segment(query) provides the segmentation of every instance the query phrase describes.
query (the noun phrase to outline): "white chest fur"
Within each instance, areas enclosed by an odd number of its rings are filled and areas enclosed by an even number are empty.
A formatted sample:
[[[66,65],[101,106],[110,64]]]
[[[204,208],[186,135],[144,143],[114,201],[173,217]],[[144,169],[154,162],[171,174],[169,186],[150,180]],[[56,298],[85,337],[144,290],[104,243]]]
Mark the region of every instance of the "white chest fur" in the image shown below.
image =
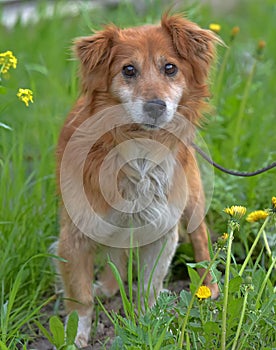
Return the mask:
[[[179,209],[175,207],[173,203],[169,203],[168,198],[169,192],[172,185],[176,162],[174,153],[163,145],[150,140],[129,140],[122,146],[118,146],[113,155],[111,154],[109,159],[106,160],[109,165],[108,170],[113,167],[120,168],[120,175],[116,184],[112,187],[116,193],[106,193],[104,186],[107,179],[103,172],[100,178],[106,179],[101,184],[106,200],[110,203],[109,197],[113,199],[112,208],[104,219],[108,221],[113,227],[117,227],[116,235],[125,235],[126,231],[132,231],[134,238],[139,245],[151,242],[159,238],[176,225],[181,213]],[[113,172],[116,177],[119,171]],[[116,182],[109,177],[109,181]]]

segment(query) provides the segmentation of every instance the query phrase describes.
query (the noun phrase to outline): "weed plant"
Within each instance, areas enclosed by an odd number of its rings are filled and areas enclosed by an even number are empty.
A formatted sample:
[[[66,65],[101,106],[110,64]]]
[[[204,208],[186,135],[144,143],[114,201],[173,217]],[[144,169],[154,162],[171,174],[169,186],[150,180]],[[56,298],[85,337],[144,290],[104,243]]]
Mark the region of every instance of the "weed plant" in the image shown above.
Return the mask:
[[[52,17],[46,17],[45,3],[40,4],[39,21],[25,25],[19,21],[11,29],[0,25],[0,52],[12,51],[17,59],[17,67],[1,75],[0,88],[0,276],[1,285],[0,312],[0,349],[28,349],[35,334],[34,330],[41,319],[45,305],[53,302],[53,275],[48,248],[56,239],[58,232],[57,219],[58,215],[55,180],[55,147],[61,125],[78,94],[77,65],[72,58],[70,47],[73,38],[84,35],[110,21],[122,26],[156,22],[165,8],[160,1],[155,0],[146,5],[140,12],[129,5],[123,4],[114,9],[88,11],[84,8],[76,15],[60,16],[58,12],[59,1]],[[226,276],[222,287],[222,295],[219,301],[199,300],[195,295],[200,284],[193,265],[188,266],[191,282],[191,292],[182,291],[180,296],[166,293],[162,294],[155,307],[144,314],[135,312],[131,299],[124,302],[125,308],[130,308],[127,318],[111,315],[118,336],[112,346],[130,349],[146,348],[153,349],[173,348],[200,349],[223,349],[223,343],[227,349],[270,349],[275,348],[275,257],[275,227],[270,216],[260,234],[258,224],[244,225],[242,230],[236,231],[231,250],[229,239],[226,246],[231,258],[227,258],[222,248],[212,267],[219,262],[229,273],[228,291],[225,291]],[[221,24],[220,34],[227,46],[218,48],[218,60],[213,72],[212,85],[214,112],[207,118],[201,134],[207,144],[213,159],[228,167],[251,171],[275,160],[275,106],[273,99],[276,93],[275,75],[276,67],[275,59],[276,45],[274,32],[275,20],[275,2],[271,1],[244,1],[233,10],[229,16],[215,15],[209,7],[196,4],[185,9],[190,19],[207,28],[211,22]],[[224,232],[225,219],[221,211],[222,206],[234,203],[246,204],[249,210],[267,207],[267,199],[274,190],[275,169],[263,175],[249,179],[233,178],[215,171],[215,187],[207,219],[214,232]],[[34,102],[27,107],[17,97],[18,88],[32,89]],[[233,29],[237,25],[241,30],[233,37]],[[226,323],[221,321],[223,313],[227,318]],[[61,337],[56,345],[62,347]],[[223,339],[221,331],[227,329]]]
[[[275,231],[276,197],[273,197],[271,209],[264,211],[267,215],[259,230],[248,256],[242,265],[238,265],[232,255],[232,244],[235,235],[243,234],[243,227],[240,228],[240,222],[245,214],[247,208],[240,206],[233,206],[224,210],[229,217],[227,227],[228,233],[223,234],[215,244],[212,258],[210,262],[203,262],[196,264],[189,264],[190,291],[183,290],[179,296],[166,292],[161,294],[154,307],[150,309],[146,307],[146,312],[136,311],[135,305],[139,305],[139,301],[126,300],[126,295],[118,271],[113,267],[117,279],[119,283],[126,317],[115,314],[109,316],[115,327],[117,337],[110,349],[189,349],[219,349],[223,350],[228,349],[234,350],[241,349],[260,349],[273,350],[276,345],[276,320],[275,316],[276,296],[274,288],[275,278],[271,276],[276,267],[276,258],[269,255],[268,270],[262,268],[259,263],[263,250],[253,266],[251,258],[254,248],[267,227],[272,226]],[[207,271],[211,271],[216,281],[220,281],[220,275],[215,267],[220,263],[225,267],[224,283],[220,283],[221,295],[220,299],[215,301],[210,299],[211,294],[207,287],[201,286]],[[206,267],[205,275],[200,278],[194,268]],[[255,215],[255,222],[264,219],[259,215]],[[132,289],[132,282],[128,281],[131,285],[128,289]]]

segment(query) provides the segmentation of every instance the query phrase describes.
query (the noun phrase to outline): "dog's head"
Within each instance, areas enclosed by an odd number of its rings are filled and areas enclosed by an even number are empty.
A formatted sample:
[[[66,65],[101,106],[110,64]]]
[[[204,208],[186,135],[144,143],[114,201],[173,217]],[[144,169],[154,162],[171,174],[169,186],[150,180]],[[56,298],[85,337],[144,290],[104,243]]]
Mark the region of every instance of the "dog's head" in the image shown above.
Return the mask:
[[[211,31],[202,29],[195,24],[177,15],[170,16],[166,14],[162,17],[161,26],[144,26],[135,28],[121,29],[111,25],[91,36],[77,39],[75,43],[75,50],[81,62],[81,68],[83,92],[89,99],[98,94],[107,96],[118,104],[123,103],[134,123],[140,124],[147,129],[154,129],[164,125],[172,120],[179,106],[183,106],[187,113],[186,117],[194,123],[199,114],[195,110],[199,109],[203,99],[208,96],[208,90],[206,84],[210,64],[214,56],[214,43],[220,41]]]

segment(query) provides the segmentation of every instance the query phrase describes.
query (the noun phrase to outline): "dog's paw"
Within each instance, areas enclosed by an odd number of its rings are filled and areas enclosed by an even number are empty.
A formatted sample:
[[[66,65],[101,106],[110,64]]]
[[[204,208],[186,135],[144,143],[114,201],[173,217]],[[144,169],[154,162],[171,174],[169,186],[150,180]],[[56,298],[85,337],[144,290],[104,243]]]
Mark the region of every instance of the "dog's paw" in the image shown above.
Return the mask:
[[[88,315],[84,316],[79,316],[78,328],[76,337],[75,342],[78,348],[84,348],[88,346],[89,336],[90,338],[91,324],[91,315]]]
[[[75,342],[78,348],[84,348],[88,347],[88,339],[87,335],[82,333],[78,333],[76,338]]]

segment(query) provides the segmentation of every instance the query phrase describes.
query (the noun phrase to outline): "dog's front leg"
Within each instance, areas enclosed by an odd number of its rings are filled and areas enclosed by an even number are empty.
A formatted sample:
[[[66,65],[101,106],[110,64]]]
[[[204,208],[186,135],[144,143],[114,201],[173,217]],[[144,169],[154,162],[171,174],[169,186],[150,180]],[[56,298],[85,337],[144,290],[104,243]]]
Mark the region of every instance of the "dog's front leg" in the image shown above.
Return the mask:
[[[208,246],[208,239],[206,227],[204,220],[205,212],[205,203],[204,192],[202,186],[199,169],[198,168],[195,157],[192,152],[187,154],[187,163],[189,166],[184,168],[189,191],[188,199],[181,222],[181,223],[185,222],[193,247],[196,262],[205,261],[210,261],[210,256]],[[219,289],[217,284],[212,282],[212,277],[209,272],[203,283],[210,288],[212,295],[212,299],[216,299],[219,295]],[[206,271],[203,269],[197,269],[201,277],[204,273]]]
[[[143,246],[139,248],[140,260],[140,269],[144,274],[144,286],[141,286],[142,290],[141,296],[145,296],[149,287],[149,293],[147,302],[150,307],[154,305],[156,299],[163,288],[163,281],[168,271],[170,264],[175,252],[177,246],[178,238],[178,229],[179,228],[175,227],[168,232],[168,233],[158,240],[150,244]],[[143,305],[143,299],[142,302]]]
[[[202,222],[196,230],[190,234],[191,241],[194,249],[195,260],[198,262],[203,261],[208,261],[210,260],[210,256],[208,248],[208,240],[207,235],[206,226],[204,222]],[[212,299],[217,299],[219,295],[219,291],[217,283],[212,283],[212,279],[211,272],[210,274],[209,272],[204,281],[204,284],[208,286],[210,288],[212,295]],[[204,273],[206,269],[198,269],[198,272],[201,277]]]
[[[67,261],[65,262],[59,262],[59,268],[64,287],[65,298],[65,303],[67,314],[75,310],[78,312],[79,320],[76,342],[77,346],[82,347],[87,346],[90,334],[93,308],[92,282],[93,276],[93,268],[94,246],[92,241],[81,233],[71,222],[67,222],[62,228],[58,245],[58,255]]]

